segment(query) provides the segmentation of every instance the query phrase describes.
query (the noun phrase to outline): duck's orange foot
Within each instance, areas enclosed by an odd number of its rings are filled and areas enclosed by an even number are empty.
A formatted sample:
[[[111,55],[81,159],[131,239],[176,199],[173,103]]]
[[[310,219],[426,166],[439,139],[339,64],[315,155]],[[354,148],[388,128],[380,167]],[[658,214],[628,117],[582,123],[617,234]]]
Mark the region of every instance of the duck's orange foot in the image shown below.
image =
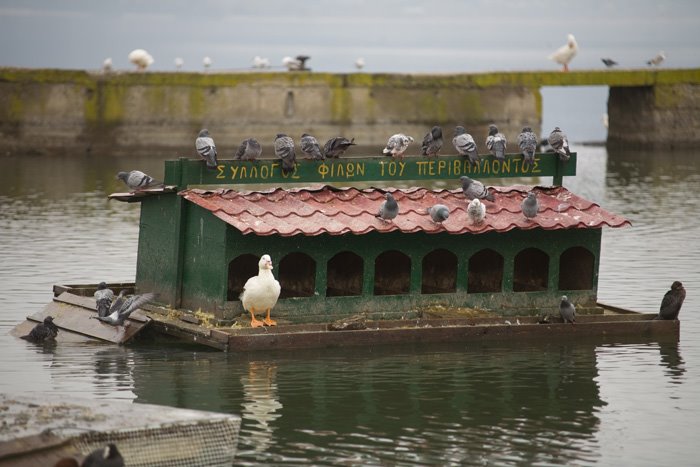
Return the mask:
[[[263,318],[263,323],[268,326],[276,326],[277,324],[277,322],[269,318],[265,318],[264,320]]]
[[[260,327],[264,326],[264,322],[253,318],[251,321],[251,327],[254,328]]]

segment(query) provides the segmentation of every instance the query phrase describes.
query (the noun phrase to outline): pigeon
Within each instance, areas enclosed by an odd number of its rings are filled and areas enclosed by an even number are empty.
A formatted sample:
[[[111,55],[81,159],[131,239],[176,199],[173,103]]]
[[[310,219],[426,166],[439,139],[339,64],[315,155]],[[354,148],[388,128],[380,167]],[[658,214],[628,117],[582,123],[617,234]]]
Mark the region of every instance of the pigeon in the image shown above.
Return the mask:
[[[261,156],[262,150],[260,145],[258,141],[254,138],[248,138],[243,140],[240,145],[234,156],[236,160],[255,161]]]
[[[668,320],[677,320],[682,305],[686,296],[686,291],[680,281],[674,281],[670,290],[666,292],[661,302],[659,314],[653,319]]]
[[[460,177],[463,191],[467,199],[472,200],[476,198],[481,199],[485,199],[489,201],[494,201],[494,197],[482,183],[476,180],[474,180],[466,176]]]
[[[645,63],[648,65],[651,66],[657,66],[661,64],[665,59],[666,57],[664,52],[662,51],[661,51],[651,59]]]
[[[399,207],[397,202],[391,193],[386,193],[386,199],[381,205],[376,216],[384,221],[390,221],[397,217],[399,211]]]
[[[521,209],[527,221],[533,218],[537,215],[539,208],[539,204],[536,195],[535,191],[530,191],[525,199],[521,203]]]
[[[438,126],[433,126],[430,132],[426,134],[422,142],[421,149],[421,154],[428,157],[435,156],[437,157],[439,152],[442,147],[443,141],[442,129]]]
[[[344,154],[347,149],[352,145],[356,145],[353,138],[349,140],[341,136],[337,136],[328,140],[325,144],[323,151],[326,157],[333,158],[337,158]]]
[[[81,467],[123,467],[125,464],[122,456],[115,444],[109,443],[104,448],[100,448],[93,451],[81,462]]]
[[[58,327],[53,322],[53,316],[46,316],[42,323],[38,323],[28,334],[20,337],[20,338],[31,342],[38,343],[54,340],[59,331]]]
[[[484,221],[486,214],[486,206],[477,198],[472,199],[467,208],[467,213],[468,217],[474,225],[479,225]]]
[[[568,139],[566,135],[559,127],[555,127],[555,128],[550,134],[547,140],[551,146],[555,153],[559,155],[560,160],[565,161],[569,161],[571,154],[569,147]]]
[[[383,154],[389,154],[393,157],[403,159],[403,156],[408,147],[408,145],[414,141],[413,137],[400,133],[391,136],[388,141],[386,146],[383,150]]]
[[[94,318],[114,326],[122,325],[129,316],[137,309],[150,302],[155,298],[155,294],[151,293],[148,293],[137,295],[126,296],[126,291],[124,288],[113,302],[109,310],[109,315],[104,317],[98,316]]]
[[[529,165],[534,164],[534,159],[538,143],[536,135],[532,131],[531,127],[523,127],[522,132],[518,135],[517,142],[523,156],[523,165]]]
[[[560,314],[565,323],[571,322],[569,323],[575,324],[575,320],[576,314],[575,306],[568,299],[565,295],[561,297],[560,308]]]
[[[498,132],[498,128],[494,125],[492,123],[489,127],[489,131],[488,136],[486,140],[486,145],[489,150],[498,160],[503,161],[505,160],[505,153],[507,142],[505,137],[502,133]]]
[[[117,178],[121,180],[133,191],[139,191],[151,188],[163,187],[163,183],[154,179],[154,178],[138,170],[134,170],[127,172],[118,172]]]
[[[574,36],[572,34],[568,34],[567,39],[567,43],[558,49],[548,57],[551,61],[552,60],[564,66],[562,71],[567,72],[569,71],[568,65],[577,53],[578,51],[578,46]]]
[[[607,68],[611,68],[617,65],[619,63],[610,58],[601,58],[601,60]]]
[[[433,222],[437,223],[441,223],[448,219],[450,212],[448,207],[442,204],[435,204],[427,210],[428,214],[432,217]]]
[[[137,70],[143,71],[154,62],[153,57],[146,51],[142,49],[135,49],[129,53],[128,58],[130,62],[137,66]]]
[[[453,145],[460,156],[467,156],[471,165],[478,165],[480,159],[477,150],[476,144],[472,136],[466,132],[465,128],[461,126],[457,126],[454,130]]]
[[[108,288],[105,282],[101,282],[98,286],[94,294],[98,316],[104,317],[107,316],[112,303],[114,298],[114,294],[112,290]]]
[[[213,139],[210,135],[208,129],[202,129],[198,134],[195,143],[196,150],[199,155],[206,163],[207,168],[214,169],[218,166],[216,146]]]
[[[275,279],[272,273],[273,266],[270,255],[265,254],[260,258],[258,275],[248,279],[240,296],[241,303],[245,310],[251,314],[251,328],[260,327],[264,325],[275,326],[276,322],[270,318],[271,309],[275,306],[279,297],[281,289],[280,283]],[[255,311],[266,311],[267,317],[261,321],[255,318]]]
[[[280,133],[276,135],[276,138],[274,142],[274,148],[276,156],[282,160],[282,170],[285,175],[291,172],[295,169],[296,161],[295,149],[293,139],[285,134]]]
[[[325,157],[321,151],[321,149],[316,138],[304,132],[301,137],[300,142],[300,146],[301,152],[305,154],[307,159],[320,161],[325,159]]]

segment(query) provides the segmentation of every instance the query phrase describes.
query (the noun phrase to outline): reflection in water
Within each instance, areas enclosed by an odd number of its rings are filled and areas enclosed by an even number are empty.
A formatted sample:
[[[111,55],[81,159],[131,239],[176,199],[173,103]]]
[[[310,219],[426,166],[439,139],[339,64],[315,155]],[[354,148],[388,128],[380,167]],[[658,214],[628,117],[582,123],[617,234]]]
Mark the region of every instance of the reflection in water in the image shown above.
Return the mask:
[[[680,353],[679,344],[678,342],[663,342],[659,344],[659,350],[661,361],[665,368],[665,375],[668,376],[671,382],[677,384],[681,384],[684,380],[683,376],[686,372],[685,363]]]
[[[240,377],[243,391],[242,416],[244,420],[254,421],[254,425],[245,424],[246,429],[251,433],[252,449],[257,452],[267,451],[273,442],[274,421],[281,416],[280,410],[282,406],[277,397],[277,386],[276,379],[277,365],[272,361],[248,361],[248,372]],[[246,449],[240,445],[241,450]]]

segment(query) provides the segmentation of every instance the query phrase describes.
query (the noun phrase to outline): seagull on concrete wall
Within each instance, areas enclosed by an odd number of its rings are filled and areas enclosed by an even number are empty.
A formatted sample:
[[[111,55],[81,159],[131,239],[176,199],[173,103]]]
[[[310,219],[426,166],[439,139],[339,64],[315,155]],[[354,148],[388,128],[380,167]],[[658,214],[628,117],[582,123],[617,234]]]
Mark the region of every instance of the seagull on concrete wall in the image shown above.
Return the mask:
[[[618,62],[610,58],[601,58],[601,60],[607,68],[611,68],[619,64],[618,63]]]
[[[573,34],[568,34],[567,39],[567,43],[558,49],[553,53],[548,58],[564,66],[562,71],[568,72],[569,70],[568,65],[577,53],[578,51],[578,47],[577,43]]]
[[[184,60],[180,57],[176,57],[174,60],[174,64],[177,71],[180,71],[182,68],[184,64]]]
[[[664,52],[662,51],[661,51],[651,59],[645,63],[648,65],[651,66],[657,66],[661,64],[665,59],[666,57]]]
[[[152,56],[144,49],[135,49],[129,53],[128,58],[130,62],[137,66],[138,71],[143,71],[152,64],[153,64],[154,60]]]

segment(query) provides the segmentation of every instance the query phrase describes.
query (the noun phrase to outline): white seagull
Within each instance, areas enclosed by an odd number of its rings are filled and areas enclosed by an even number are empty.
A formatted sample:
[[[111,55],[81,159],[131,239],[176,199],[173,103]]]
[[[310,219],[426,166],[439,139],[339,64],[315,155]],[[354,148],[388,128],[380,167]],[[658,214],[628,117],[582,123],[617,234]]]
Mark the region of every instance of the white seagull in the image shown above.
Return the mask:
[[[182,68],[184,64],[184,60],[180,57],[176,57],[174,60],[174,64],[176,68],[177,71],[180,71]]]
[[[128,58],[130,62],[137,66],[138,71],[143,71],[154,62],[153,58],[146,50],[142,49],[136,49],[129,53]]]
[[[568,65],[577,53],[578,51],[578,47],[577,43],[573,34],[568,34],[567,39],[567,44],[561,47],[549,56],[548,58],[562,65],[563,65],[563,71],[568,72],[569,70]]]

